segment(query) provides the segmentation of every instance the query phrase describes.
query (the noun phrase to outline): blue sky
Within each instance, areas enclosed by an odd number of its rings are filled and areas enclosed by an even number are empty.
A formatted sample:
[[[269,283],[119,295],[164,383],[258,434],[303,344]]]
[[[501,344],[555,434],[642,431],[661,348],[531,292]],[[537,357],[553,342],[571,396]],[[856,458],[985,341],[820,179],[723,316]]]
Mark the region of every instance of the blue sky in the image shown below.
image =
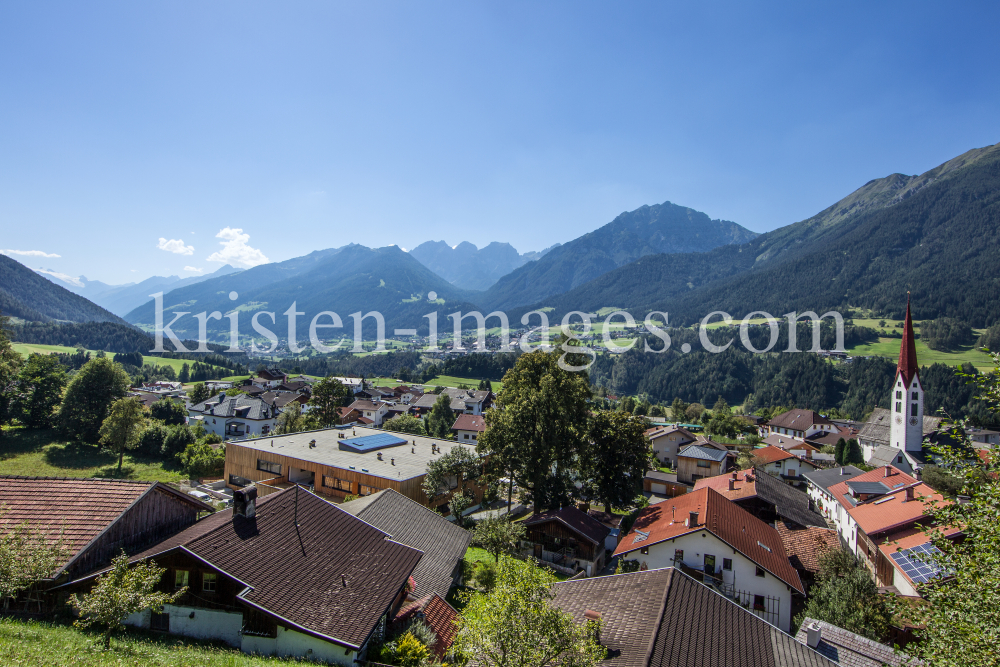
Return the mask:
[[[603,225],[621,212],[668,199],[761,232],[808,217],[871,179],[894,172],[919,173],[969,149],[1000,141],[1000,87],[995,28],[1000,10],[995,3],[766,3],[454,2],[186,2],[0,3],[0,249],[59,256],[11,255],[30,266],[117,283],[158,275],[210,272],[226,261],[276,261],[351,242],[411,248],[425,240],[509,242],[523,252],[568,240]]]

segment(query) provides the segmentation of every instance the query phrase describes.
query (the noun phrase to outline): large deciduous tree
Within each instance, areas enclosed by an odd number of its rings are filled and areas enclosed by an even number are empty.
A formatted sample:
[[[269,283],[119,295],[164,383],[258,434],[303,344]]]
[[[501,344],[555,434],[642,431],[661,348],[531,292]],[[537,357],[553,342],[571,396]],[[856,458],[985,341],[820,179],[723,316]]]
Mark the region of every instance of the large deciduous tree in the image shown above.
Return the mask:
[[[340,415],[338,409],[343,406],[345,401],[349,394],[348,388],[338,380],[330,375],[318,381],[313,387],[309,403],[311,407],[310,412],[322,427],[330,427],[340,423]]]
[[[553,664],[562,667],[593,667],[607,656],[607,651],[597,641],[600,628],[599,622],[576,623],[571,615],[551,605],[553,595],[549,589],[554,577],[530,561],[524,562],[504,556],[498,564],[495,584],[489,592],[472,595],[458,622],[455,651],[468,661],[481,667],[545,667]]]
[[[101,426],[107,417],[114,402],[126,396],[130,385],[130,378],[121,365],[105,357],[92,359],[84,365],[70,382],[63,397],[59,418],[60,427],[68,437],[83,442],[93,444],[97,442]]]
[[[836,550],[825,554],[821,558],[818,584],[812,587],[804,610],[798,618],[799,624],[804,617],[819,619],[879,642],[887,641],[891,615],[886,605],[884,596],[880,595],[870,572],[850,551]]]
[[[510,521],[507,517],[490,516],[477,523],[473,531],[473,542],[495,557],[495,561],[499,562],[500,556],[505,554],[512,556],[518,552],[520,540],[525,536],[525,528],[523,522]]]
[[[423,421],[419,418],[412,415],[405,414],[401,414],[388,420],[383,423],[383,429],[393,431],[417,435],[424,435],[424,430]]]
[[[490,456],[492,478],[509,476],[530,495],[535,513],[544,508],[556,508],[570,501],[570,491],[573,487],[572,473],[585,449],[590,393],[589,380],[586,371],[573,371],[566,368],[580,365],[567,342],[563,342],[551,352],[538,351],[520,356],[512,369],[506,373],[495,407],[487,411],[485,416],[487,427],[478,443],[479,452]],[[569,359],[563,358],[564,349]]]
[[[600,411],[593,416],[588,427],[588,442],[582,462],[581,476],[587,480],[588,489],[594,498],[606,507],[608,511],[630,507],[636,497],[642,490],[642,481],[645,474],[654,464],[654,457],[650,441],[644,436],[648,424],[644,418],[622,412]]]
[[[48,535],[32,527],[26,521],[15,525],[6,525],[0,535],[0,599],[5,609],[22,593],[44,578],[51,576],[58,566],[68,555],[62,543],[62,535]],[[0,503],[0,520],[6,512],[4,505]]]
[[[204,384],[199,382],[200,383],[195,383],[191,390],[188,394],[188,398],[191,404],[194,405],[202,402],[211,397],[211,393]]]
[[[446,438],[450,435],[452,427],[455,421],[455,416],[454,412],[451,408],[451,397],[446,393],[442,392],[437,399],[428,415],[424,419],[424,426],[428,436],[440,438]]]
[[[121,473],[125,450],[135,449],[139,444],[147,420],[146,409],[136,397],[117,399],[112,405],[108,416],[102,424],[99,431],[100,441],[111,452],[118,455],[118,473]]]
[[[18,376],[23,362],[21,356],[13,348],[7,335],[8,318],[0,316],[0,437],[3,433],[3,427],[12,421],[15,417]]]
[[[22,368],[18,377],[18,417],[25,425],[34,428],[46,428],[51,427],[55,411],[62,399],[62,393],[66,385],[66,376],[64,368],[54,356],[48,355],[32,354]]]
[[[451,489],[455,489],[456,495],[464,492],[468,483],[480,476],[482,469],[482,463],[477,455],[464,446],[454,445],[450,451],[431,460],[428,464],[422,486],[427,497],[431,498],[446,493]]]

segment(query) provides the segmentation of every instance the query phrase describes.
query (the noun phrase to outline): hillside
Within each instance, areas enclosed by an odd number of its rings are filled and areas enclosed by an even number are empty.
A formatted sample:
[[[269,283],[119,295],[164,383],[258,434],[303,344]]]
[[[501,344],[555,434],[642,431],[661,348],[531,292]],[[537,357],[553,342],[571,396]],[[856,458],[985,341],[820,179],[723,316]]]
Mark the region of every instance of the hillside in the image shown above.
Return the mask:
[[[536,260],[545,255],[551,248],[538,252],[519,254],[517,250],[508,243],[493,242],[481,249],[468,242],[463,242],[453,247],[442,241],[427,241],[411,250],[410,254],[432,271],[458,287],[470,290],[486,290],[503,276],[531,261]]]
[[[478,299],[484,309],[509,309],[535,303],[547,297],[565,292],[647,255],[702,252],[721,246],[746,243],[758,235],[732,222],[710,219],[705,213],[666,202],[623,213],[604,226],[556,248],[537,261],[525,265],[502,278]]]
[[[334,311],[344,320],[344,330],[323,330],[324,338],[344,334],[353,336],[353,321],[348,316],[353,312],[379,311],[385,316],[388,337],[393,335],[393,328],[409,327],[427,330],[427,321],[422,315],[439,309],[439,331],[447,330],[451,325],[445,314],[457,310],[469,311],[476,309],[469,301],[470,293],[453,286],[396,246],[374,249],[353,245],[339,249],[322,251],[281,263],[264,265],[173,291],[166,295],[164,304],[166,312],[183,310],[192,313],[219,311],[224,313],[236,306],[240,311],[240,332],[254,336],[251,320],[256,311],[275,311],[277,322],[272,325],[269,318],[263,316],[260,321],[281,338],[287,337],[287,318],[282,315],[295,301],[297,310],[306,313],[298,318],[298,339],[308,341],[308,326],[313,316],[323,311]],[[128,321],[147,327],[154,325],[154,311],[150,302],[128,313]],[[192,338],[198,337],[197,321],[191,316],[187,316],[172,327],[177,334]],[[219,341],[227,336],[229,321],[210,322],[209,330]],[[370,318],[366,323],[366,338],[374,338],[374,326]],[[240,294],[236,303],[228,298],[231,290]],[[428,303],[427,294],[437,292],[437,301]]]
[[[892,175],[873,181],[811,218],[762,235],[744,246],[726,246],[704,253],[647,256],[566,293],[537,304],[554,307],[556,314],[577,309],[592,311],[611,306],[629,309],[639,314],[654,310],[669,311],[672,324],[692,324],[714,309],[740,316],[756,309],[779,315],[789,311],[855,307],[868,308],[887,317],[900,317],[907,290],[913,294],[914,318],[927,319],[942,316],[961,317],[980,327],[1000,320],[1000,281],[994,269],[1000,259],[1000,145],[970,151],[919,176]]]
[[[5,255],[0,255],[0,313],[30,321],[47,321],[56,320],[78,322],[122,322],[121,318],[86,299],[56,284],[24,265]]]

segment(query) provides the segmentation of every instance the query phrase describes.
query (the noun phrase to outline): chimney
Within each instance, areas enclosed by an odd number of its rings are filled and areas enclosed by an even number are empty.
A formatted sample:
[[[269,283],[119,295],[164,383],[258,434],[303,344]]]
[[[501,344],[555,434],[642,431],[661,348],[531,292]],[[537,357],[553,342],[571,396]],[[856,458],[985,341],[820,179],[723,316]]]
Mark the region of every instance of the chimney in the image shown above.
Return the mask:
[[[584,615],[584,622],[588,623],[592,622],[596,624],[600,624],[602,619],[602,613],[591,609],[586,609]],[[600,643],[600,626],[596,625],[594,628],[594,632],[592,638],[595,642]]]
[[[690,511],[689,514],[689,526],[694,527],[698,524],[699,513],[696,511]]]
[[[382,459],[383,461],[383,457],[381,452],[378,452],[377,455],[377,459],[381,461]]]
[[[738,479],[738,471],[733,471],[731,476],[732,476],[733,481]]]
[[[807,645],[811,648],[816,649],[821,639],[821,627],[815,622],[807,626]]]
[[[910,486],[905,489],[905,495],[904,502],[913,501],[914,499],[914,487]]]
[[[257,496],[257,490],[254,484],[234,491],[233,514],[233,518],[239,516],[249,519],[255,517],[255,507]]]
[[[731,491],[735,490],[735,485],[736,481],[735,479],[735,475],[734,473],[734,477],[728,480],[728,490]]]
[[[394,457],[390,459],[391,463],[391,465],[395,465],[394,461]]]
[[[884,466],[884,477],[888,477],[892,474],[891,471],[892,470],[891,466],[887,464],[887,465]]]
[[[842,466],[840,469],[840,475],[845,475],[846,473],[845,467]]]

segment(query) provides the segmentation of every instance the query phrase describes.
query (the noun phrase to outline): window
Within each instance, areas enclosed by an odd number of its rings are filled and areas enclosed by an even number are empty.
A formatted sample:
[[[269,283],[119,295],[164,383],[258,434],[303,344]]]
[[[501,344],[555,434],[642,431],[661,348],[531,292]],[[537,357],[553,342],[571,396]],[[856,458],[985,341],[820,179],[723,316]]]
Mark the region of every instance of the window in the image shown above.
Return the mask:
[[[643,547],[640,549],[640,553],[645,555],[649,553],[649,547]]]
[[[758,577],[764,578],[765,576],[765,572],[763,568],[758,565],[758,566],[755,567],[755,576]]]
[[[697,467],[702,468],[710,468],[711,466],[711,462],[702,460],[698,460],[697,463]]]
[[[189,571],[185,570],[175,570],[175,584],[174,586],[175,590],[189,585]]]
[[[160,613],[154,612],[151,614],[150,625],[150,629],[154,631],[165,632],[169,632],[169,613]]]
[[[266,424],[262,426],[262,430],[261,431],[262,435],[266,435],[269,433],[270,427],[270,426]]]
[[[902,397],[902,391],[896,391],[896,399],[901,399]]]
[[[780,461],[776,461],[775,464],[776,467],[780,469],[782,466],[782,462]]]
[[[753,610],[765,611],[765,597],[761,595],[754,595],[753,606]]]
[[[911,416],[917,416],[918,414],[918,403],[912,403],[911,406]]]
[[[464,439],[467,440],[469,439],[469,434],[464,434]]]
[[[242,487],[247,486],[251,484],[251,480],[235,475],[231,474],[229,478],[229,483],[235,486]]]
[[[277,475],[281,475],[281,464],[261,459],[257,459],[257,470],[268,472]]]
[[[919,396],[918,392],[914,391],[913,393],[912,391],[912,400],[918,400]]]
[[[379,491],[380,489],[373,487],[361,484],[359,484],[359,495],[364,496],[370,495]]]
[[[725,558],[724,560],[723,558],[723,570],[730,571],[732,570],[733,560],[729,558]]]
[[[895,405],[895,411],[898,412],[902,412],[902,403],[898,400]]]
[[[675,549],[674,557],[674,561],[676,562],[683,561],[684,555],[684,551],[681,549]]]
[[[351,483],[350,481],[328,476],[323,476],[323,486],[329,488],[349,492],[351,491]]]
[[[205,592],[215,593],[217,589],[217,575],[214,573],[204,573],[202,579],[203,584],[202,589]]]

